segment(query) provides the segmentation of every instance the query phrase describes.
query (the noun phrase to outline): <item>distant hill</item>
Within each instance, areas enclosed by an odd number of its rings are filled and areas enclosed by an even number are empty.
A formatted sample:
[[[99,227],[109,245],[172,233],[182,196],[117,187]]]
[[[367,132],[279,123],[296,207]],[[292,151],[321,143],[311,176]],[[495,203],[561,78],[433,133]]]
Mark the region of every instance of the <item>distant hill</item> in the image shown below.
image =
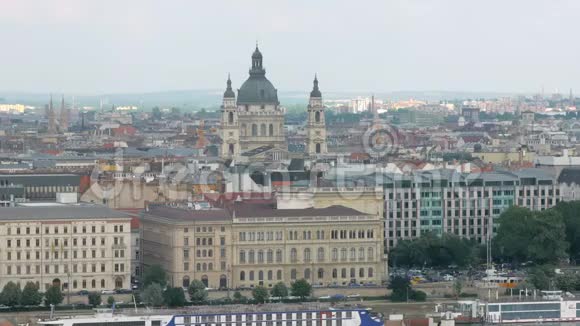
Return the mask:
[[[223,90],[176,90],[145,93],[124,93],[95,95],[77,94],[65,94],[65,101],[70,104],[74,95],[76,106],[85,106],[100,107],[101,101],[106,109],[113,106],[134,105],[147,109],[157,106],[164,107],[178,107],[186,111],[204,108],[209,109],[218,109],[221,104]],[[323,91],[323,98],[328,99],[351,99],[359,96],[364,97],[375,95],[376,99],[399,100],[410,99],[425,100],[434,102],[441,100],[456,100],[486,98],[494,98],[517,95],[519,94],[483,92],[422,91],[377,92],[373,93],[362,91],[343,91],[337,92]],[[48,103],[50,94],[30,93],[3,93],[0,102],[13,103],[20,103],[28,105],[42,106]],[[280,102],[284,105],[302,105],[308,102],[309,93],[304,91],[282,91],[278,93]],[[60,102],[60,94],[53,94],[53,98],[56,104]]]

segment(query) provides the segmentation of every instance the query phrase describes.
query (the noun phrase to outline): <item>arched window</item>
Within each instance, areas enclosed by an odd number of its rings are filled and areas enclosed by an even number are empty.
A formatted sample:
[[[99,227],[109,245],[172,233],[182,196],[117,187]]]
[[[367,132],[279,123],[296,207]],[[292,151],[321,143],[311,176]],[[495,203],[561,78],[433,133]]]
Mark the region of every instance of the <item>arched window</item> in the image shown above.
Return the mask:
[[[258,273],[258,280],[262,281],[264,278],[264,272],[260,270]]]
[[[290,252],[290,258],[291,262],[296,262],[297,260],[297,252],[296,248],[292,248]]]
[[[310,262],[311,258],[311,253],[310,248],[305,248],[304,251],[304,261],[306,262]]]
[[[241,136],[247,136],[248,132],[247,131],[247,126],[244,122],[241,126]]]
[[[213,270],[213,263],[209,263],[208,266],[208,270],[211,271]]]
[[[267,252],[267,262],[269,263],[273,263],[273,250],[271,249],[270,248]]]
[[[304,278],[308,280],[310,279],[311,275],[310,276],[311,272],[309,268],[306,268],[304,271]]]
[[[92,288],[96,288],[96,281],[94,278],[91,282],[91,284]]]
[[[347,277],[347,273],[346,268],[342,268],[341,271],[341,278],[343,278],[343,279]]]
[[[320,154],[321,152],[321,145],[320,143],[316,143],[315,150],[317,154]]]
[[[282,261],[282,250],[280,249],[279,248],[276,252],[276,262],[281,263]]]
[[[203,271],[207,271],[207,264],[205,263],[202,264],[202,269]]]
[[[356,260],[356,250],[355,248],[351,248],[350,251],[350,258],[351,262],[352,260]]]
[[[257,124],[252,124],[252,136],[258,136],[258,128]]]
[[[184,276],[182,282],[182,287],[187,288],[188,288],[190,283],[190,279],[189,276]]]
[[[316,123],[320,123],[320,112],[318,111],[316,112],[315,113],[315,121]]]
[[[267,134],[266,128],[266,124],[261,124],[260,129],[260,135],[262,136],[266,136]]]
[[[319,268],[318,271],[318,279],[323,279],[324,277],[324,270],[323,268]]]
[[[292,269],[291,272],[291,278],[292,280],[296,280],[297,276],[297,271],[296,269]]]
[[[245,264],[246,262],[246,254],[244,250],[241,250],[239,254],[239,259],[241,264]]]
[[[254,250],[250,250],[249,253],[248,258],[248,262],[251,264],[255,262],[255,255]]]
[[[249,280],[252,281],[254,280],[254,271],[250,271],[249,274]]]
[[[350,271],[350,276],[351,278],[355,278],[356,276],[356,272],[355,268],[351,268]]]
[[[208,257],[213,257],[213,250],[209,249],[211,250],[208,250]]]
[[[105,286],[105,280],[103,279],[101,279],[101,288],[103,288],[104,290]]]
[[[359,260],[362,261],[365,259],[365,249],[361,247],[360,249],[359,247]]]
[[[368,275],[366,275],[370,278],[373,277],[374,272],[372,267],[368,269]]]
[[[359,276],[360,278],[364,278],[364,274],[365,274],[364,268],[360,268],[359,271]]]
[[[368,252],[367,257],[367,259],[371,261],[374,260],[374,249],[371,247],[369,247],[367,251]]]
[[[233,112],[229,112],[228,117],[228,122],[229,124],[233,124],[234,122],[234,116]]]
[[[281,280],[282,278],[282,272],[283,271],[279,270],[277,272],[277,280]]]
[[[196,268],[197,271],[201,271],[201,263],[197,263]]]
[[[268,280],[272,280],[273,278],[273,273],[270,269],[267,274],[267,278]]]
[[[333,261],[337,261],[338,259],[338,250],[337,248],[333,248],[332,251],[332,259]]]
[[[258,263],[263,263],[264,261],[264,252],[261,250],[259,250],[258,253]]]
[[[245,281],[245,271],[241,271],[240,274],[240,281]]]
[[[325,259],[325,255],[324,248],[320,247],[319,249],[318,247],[317,255],[317,259],[319,262],[323,262]]]
[[[228,153],[230,154],[234,154],[235,150],[234,144],[228,144]]]
[[[338,277],[338,272],[336,268],[335,267],[332,271],[332,278],[335,279]]]
[[[342,261],[346,261],[347,259],[347,250],[346,248],[342,248],[341,251],[341,259]]]
[[[273,124],[269,124],[269,136],[274,136],[274,129]]]

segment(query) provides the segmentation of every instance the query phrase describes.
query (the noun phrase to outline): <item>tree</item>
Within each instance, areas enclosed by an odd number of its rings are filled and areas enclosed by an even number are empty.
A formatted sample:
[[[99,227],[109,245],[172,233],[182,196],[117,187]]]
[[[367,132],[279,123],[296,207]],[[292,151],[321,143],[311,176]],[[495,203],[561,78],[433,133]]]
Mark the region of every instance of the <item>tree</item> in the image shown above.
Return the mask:
[[[115,298],[113,296],[109,296],[107,299],[107,304],[111,306],[115,303]]]
[[[186,301],[185,296],[183,289],[184,288],[178,287],[168,287],[165,291],[163,295],[164,299],[166,305],[170,307],[182,307],[184,306]]]
[[[293,296],[297,296],[301,298],[303,300],[307,297],[311,295],[312,290],[311,286],[308,282],[308,281],[304,279],[300,279],[292,283],[291,290]]]
[[[577,279],[575,275],[566,273],[564,274],[560,274],[556,275],[555,280],[556,287],[560,290],[565,291],[569,291],[567,292],[574,291],[577,287]]]
[[[62,303],[64,296],[59,286],[54,285],[50,287],[49,287],[45,294],[45,298],[46,304],[51,305],[49,304],[56,305]]]
[[[390,254],[391,264],[395,266],[418,267],[428,266],[443,267],[454,265],[464,267],[474,263],[478,255],[478,244],[471,240],[461,238],[452,234],[445,234],[441,236],[433,233],[428,233],[417,239],[401,241]]]
[[[148,267],[145,271],[143,278],[143,286],[145,287],[153,283],[158,283],[161,287],[165,287],[167,280],[166,272],[165,271],[162,267],[161,265],[156,264]]]
[[[410,282],[408,278],[403,276],[396,276],[391,279],[388,289],[391,289],[391,294],[390,299],[395,302],[402,302],[407,301],[412,290]]]
[[[501,256],[508,261],[517,262],[533,261],[541,264],[550,263],[554,263],[567,256],[568,244],[566,240],[565,225],[561,214],[556,210],[548,210],[540,212],[533,212],[526,208],[522,208],[514,206],[502,213],[499,220],[500,225],[495,239],[495,243]]]
[[[427,301],[426,300],[427,296],[425,292],[417,290],[413,290],[410,295],[410,299],[414,301],[421,302]]]
[[[555,275],[554,271],[554,267],[550,265],[541,265],[533,268],[530,272],[530,281],[536,289],[543,290],[552,290],[553,284],[552,280]]]
[[[453,288],[453,292],[456,299],[458,299],[461,295],[463,287],[463,286],[462,282],[458,279],[454,281]]]
[[[198,280],[193,280],[190,284],[188,290],[189,296],[190,294],[190,299],[193,303],[200,304],[204,303],[207,299],[208,294],[207,293],[206,287],[204,283]]]
[[[288,296],[288,289],[286,285],[282,282],[279,282],[275,284],[271,290],[271,296],[274,297],[284,298]]]
[[[31,282],[27,282],[22,292],[21,299],[21,304],[24,305],[35,306],[39,305],[42,301],[42,296],[39,291],[39,288],[35,283]]]
[[[570,256],[575,259],[580,258],[580,215],[577,213],[580,212],[580,201],[574,201],[570,202],[561,202],[556,205],[555,208],[562,216],[565,225],[566,239],[570,246],[569,251]]]
[[[410,281],[407,277],[399,276],[394,276],[391,280],[388,288],[392,290],[390,297],[391,301],[398,302],[402,302],[410,300],[419,301],[426,301],[426,293],[421,291],[412,290]]]
[[[235,291],[233,295],[234,301],[234,302],[238,303],[242,303],[246,302],[246,298],[238,291]]]
[[[152,283],[145,287],[145,288],[141,295],[141,299],[148,305],[155,307],[163,305],[164,300],[163,295],[163,291],[161,285],[157,283]]]
[[[88,301],[89,305],[96,306],[102,305],[101,304],[102,300],[100,294],[96,292],[91,292],[93,293],[89,293],[88,297]]]
[[[252,295],[254,300],[258,303],[262,303],[266,302],[269,296],[268,295],[268,291],[265,287],[261,286],[256,286],[252,291]]]
[[[21,292],[20,286],[10,280],[4,287],[0,295],[0,299],[1,303],[7,306],[15,306],[20,304],[21,298],[22,293]]]

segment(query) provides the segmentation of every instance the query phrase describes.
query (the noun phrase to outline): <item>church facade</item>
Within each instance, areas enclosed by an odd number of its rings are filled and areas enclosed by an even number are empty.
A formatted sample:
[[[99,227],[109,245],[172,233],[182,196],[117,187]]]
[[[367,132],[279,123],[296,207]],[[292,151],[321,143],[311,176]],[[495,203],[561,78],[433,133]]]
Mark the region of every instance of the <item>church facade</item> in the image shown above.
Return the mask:
[[[233,90],[231,81],[228,76],[227,87],[224,93],[221,111],[221,133],[222,143],[219,155],[224,159],[235,159],[241,156],[272,150],[277,151],[287,151],[287,145],[284,124],[284,110],[280,105],[278,98],[277,90],[266,77],[266,72],[263,66],[263,57],[257,46],[252,56],[252,65],[249,71],[249,76],[238,91],[237,97]],[[326,133],[324,121],[324,109],[321,94],[318,88],[318,81],[316,77],[308,108],[307,131],[307,140],[306,145],[309,154],[326,154]]]

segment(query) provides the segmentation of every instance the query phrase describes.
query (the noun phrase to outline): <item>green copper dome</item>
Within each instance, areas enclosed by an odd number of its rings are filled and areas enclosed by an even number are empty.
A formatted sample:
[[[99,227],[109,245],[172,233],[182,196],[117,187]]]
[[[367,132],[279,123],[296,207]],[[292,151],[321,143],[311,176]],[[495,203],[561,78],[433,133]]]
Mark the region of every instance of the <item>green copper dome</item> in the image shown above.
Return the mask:
[[[279,104],[277,96],[277,91],[269,80],[265,76],[265,70],[262,65],[262,55],[257,46],[252,56],[252,67],[249,72],[250,76],[242,85],[238,92],[237,103],[238,105],[253,104]]]

